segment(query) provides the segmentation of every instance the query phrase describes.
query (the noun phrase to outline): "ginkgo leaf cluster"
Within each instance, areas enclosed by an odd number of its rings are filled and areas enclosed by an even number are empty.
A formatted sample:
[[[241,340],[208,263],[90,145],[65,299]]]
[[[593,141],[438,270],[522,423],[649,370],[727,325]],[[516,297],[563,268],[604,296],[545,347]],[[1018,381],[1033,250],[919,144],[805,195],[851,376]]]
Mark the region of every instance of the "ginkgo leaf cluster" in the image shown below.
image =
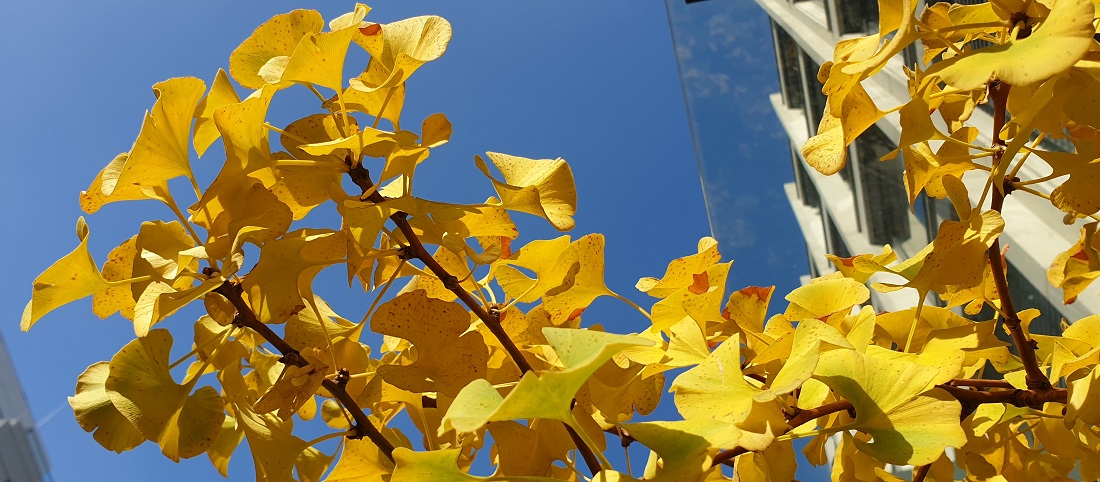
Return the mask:
[[[223,477],[234,454],[248,445],[259,481],[604,480],[792,480],[798,460],[831,467],[839,480],[892,479],[891,467],[914,466],[914,479],[951,480],[957,468],[975,479],[1036,480],[1100,476],[1100,382],[1100,317],[1072,321],[1061,337],[1027,333],[1038,310],[1012,304],[998,238],[1012,219],[1001,210],[1007,194],[1045,196],[1072,221],[1098,216],[1100,195],[1093,190],[1100,129],[1095,6],[1086,0],[1001,0],[972,6],[881,0],[879,32],[842,41],[819,74],[828,100],[818,132],[802,149],[806,162],[825,174],[839,172],[854,138],[893,111],[899,114],[909,202],[921,194],[952,201],[957,217],[940,225],[934,242],[901,261],[892,249],[844,258],[828,256],[838,270],[787,293],[753,286],[726,293],[729,270],[712,238],[635,286],[654,303],[647,311],[604,281],[606,239],[599,233],[522,242],[512,214],[537,215],[562,232],[574,228],[578,194],[567,162],[490,152],[470,166],[484,176],[484,203],[462,204],[413,195],[419,168],[431,168],[433,150],[451,140],[452,126],[445,114],[403,120],[408,78],[445,53],[453,31],[446,19],[430,16],[374,24],[365,4],[327,22],[312,9],[277,15],[252,31],[210,81],[178,77],[154,85],[155,99],[130,150],[109,161],[78,199],[88,215],[118,201],[157,201],[175,219],[148,221],[97,264],[89,248],[90,228],[78,220],[76,248],[37,277],[20,325],[27,331],[58,306],[91,296],[94,315],[131,319],[136,338],[80,375],[70,404],[79,423],[103,447],[120,453],[152,441],[172,461],[205,455]],[[1072,303],[1100,273],[1096,221],[1082,225],[1078,242],[1052,261],[1049,279]],[[884,112],[861,85],[914,42],[924,45],[923,63],[906,68],[912,100]],[[600,296],[623,300],[634,333],[611,333],[584,312]],[[939,295],[946,303],[880,313],[870,306],[871,293],[909,289],[921,300]],[[316,109],[283,126],[268,121],[289,88],[315,93]],[[974,145],[980,128],[967,123],[977,103],[994,104],[993,146]],[[314,280],[324,269],[345,273],[352,295],[314,291]],[[169,332],[161,322],[189,305],[202,312],[191,331]],[[344,318],[325,301],[336,295],[362,298],[362,319]],[[1074,152],[1044,152],[1031,134],[1070,139]],[[1044,178],[1019,180],[1021,164],[1044,162],[1052,173]],[[608,455],[617,446],[641,455],[644,464],[613,463]],[[219,173],[203,187],[191,167],[220,161]],[[679,417],[662,421],[652,414],[663,396],[670,396]],[[962,177],[987,176],[985,191],[974,203]],[[308,423],[329,426],[329,435],[306,441],[297,426]],[[366,66],[345,65],[355,48],[370,56]],[[476,460],[494,467],[490,477],[469,474]],[[193,192],[173,192],[168,182],[185,178]],[[365,330],[382,335],[380,346],[362,342]],[[337,214],[339,223],[324,224],[315,209]],[[996,319],[968,319],[988,305]],[[794,440],[808,439],[798,455]]]

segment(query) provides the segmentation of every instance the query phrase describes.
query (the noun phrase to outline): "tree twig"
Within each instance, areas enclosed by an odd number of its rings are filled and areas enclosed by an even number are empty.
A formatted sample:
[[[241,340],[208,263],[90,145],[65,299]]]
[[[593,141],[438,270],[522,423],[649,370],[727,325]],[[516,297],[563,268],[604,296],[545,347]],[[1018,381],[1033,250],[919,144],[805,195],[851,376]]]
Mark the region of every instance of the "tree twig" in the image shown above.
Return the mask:
[[[231,281],[227,281],[213,291],[228,299],[238,311],[233,323],[253,330],[279,351],[282,356],[280,361],[285,364],[302,367],[309,364],[300,354],[298,350],[293,347],[269,327],[258,319],[255,314],[242,297],[242,289],[240,285]],[[345,384],[337,380],[325,379],[322,384],[351,414],[355,422],[352,432],[346,437],[353,439],[369,438],[392,462],[394,446],[373,424],[354,398],[346,391]]]
[[[1040,368],[1035,352],[1036,348],[1026,333],[1013,303],[1007,282],[1005,265],[1001,256],[999,238],[992,243],[987,252],[991,267],[992,274],[1000,300],[1005,319],[1004,323],[1011,335],[1024,367],[1028,389],[1043,392],[1051,389],[1051,383]],[[1001,147],[993,156],[993,166],[999,165],[1006,143],[1000,136],[1006,120],[1006,108],[1009,92],[1011,86],[1002,82],[994,82],[990,87],[994,104],[993,127],[993,147]],[[991,209],[1000,214],[1002,210],[1005,196],[1011,192],[1013,179],[1003,179],[1000,185],[991,190]],[[1016,135],[1027,135],[1027,133],[1019,133]]]
[[[778,435],[782,435],[788,433],[799,426],[821,417],[834,413],[852,409],[853,405],[849,402],[844,400],[834,402],[812,409],[801,410],[787,422],[788,427]],[[712,461],[711,465],[724,464],[732,467],[734,458],[750,451],[743,447],[739,446],[718,453]]]
[[[965,386],[979,388],[999,388],[1012,389],[1016,388],[1011,383],[1006,380],[969,379],[953,379],[948,382],[949,385],[960,387]]]
[[[408,255],[419,260],[469,309],[481,320],[499,342],[523,374],[534,370],[515,344],[510,338],[500,322],[499,311],[487,311],[471,294],[461,287],[459,279],[444,269],[425,247],[408,221],[408,214],[399,211],[389,217],[405,237],[408,244]],[[370,201],[376,203],[386,202],[386,198],[377,191],[368,171],[361,163],[354,163],[348,157],[349,174],[352,180],[365,194],[370,193],[366,198]],[[588,467],[592,475],[599,473],[602,469],[596,456],[575,430],[567,424],[564,425],[569,435]]]

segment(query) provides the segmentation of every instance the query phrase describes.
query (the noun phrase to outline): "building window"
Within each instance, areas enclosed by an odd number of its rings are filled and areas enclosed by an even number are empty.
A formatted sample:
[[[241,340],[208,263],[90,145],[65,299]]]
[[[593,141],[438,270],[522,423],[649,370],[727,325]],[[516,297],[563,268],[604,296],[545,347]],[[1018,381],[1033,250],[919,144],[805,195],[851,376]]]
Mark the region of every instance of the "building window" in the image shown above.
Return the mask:
[[[804,52],[800,52],[800,69],[803,74],[804,95],[806,99],[806,109],[807,129],[810,136],[815,135],[823,115],[827,98],[823,92],[823,84],[817,80],[817,76],[820,66],[816,63]]]
[[[818,272],[812,251],[807,247],[806,251],[809,268],[809,274],[811,278],[816,278],[820,277],[823,273]]]
[[[1011,263],[1006,264],[1006,277],[1013,304],[1017,311],[1022,311],[1029,308],[1035,308],[1040,311],[1040,315],[1032,321],[1029,327],[1029,333],[1056,336],[1062,333],[1061,327],[1062,315],[1048,299]]]
[[[911,237],[911,229],[908,214],[909,208],[906,192],[902,178],[903,165],[899,158],[889,162],[880,162],[880,158],[896,148],[889,138],[876,126],[872,126],[854,141],[855,158],[858,163],[859,182],[865,230],[870,243],[876,245],[894,244],[898,246]]]
[[[830,215],[824,209],[822,211],[826,234],[827,249],[830,253],[842,258],[847,258],[852,257],[852,255]]]
[[[876,0],[835,0],[837,21],[841,35],[850,34],[861,34],[878,31],[878,9]]]
[[[786,106],[793,109],[803,109],[805,104],[802,82],[802,76],[799,59],[799,47],[790,35],[773,21],[771,22],[774,43],[777,59],[782,97]]]
[[[820,197],[815,186],[798,153],[791,147],[791,151],[792,163],[794,167],[795,181],[799,198],[804,205],[816,208],[820,208]]]

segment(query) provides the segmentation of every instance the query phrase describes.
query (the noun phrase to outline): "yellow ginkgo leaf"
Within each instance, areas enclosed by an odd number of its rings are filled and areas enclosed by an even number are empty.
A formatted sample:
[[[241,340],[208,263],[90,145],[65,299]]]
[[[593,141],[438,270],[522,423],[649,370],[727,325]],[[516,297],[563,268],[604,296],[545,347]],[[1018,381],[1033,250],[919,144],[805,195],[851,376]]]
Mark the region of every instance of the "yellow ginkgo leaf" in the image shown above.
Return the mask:
[[[506,294],[520,302],[527,303],[540,299],[546,292],[561,285],[570,266],[558,262],[570,245],[570,236],[562,236],[551,240],[536,240],[529,243],[506,259],[500,261],[497,270],[497,279]],[[537,278],[532,279],[508,265],[515,265],[534,272]]]
[[[119,312],[128,319],[132,319],[136,300],[130,287],[126,285],[116,285],[93,294],[93,312],[102,319]],[[110,252],[107,259],[104,263],[101,273],[104,279],[109,282],[121,281],[132,277],[134,261],[138,253],[136,243],[137,235],[124,242]]]
[[[150,282],[136,282],[131,285],[132,292],[135,299],[139,298],[151,282],[160,281],[182,288],[190,287],[194,278],[187,277],[175,283],[180,274],[185,271],[197,272],[197,262],[187,251],[195,246],[195,241],[188,234],[185,228],[177,221],[166,222],[160,221],[148,221],[142,223],[135,241],[135,254],[132,264],[132,276],[149,278]]]
[[[495,422],[487,427],[493,438],[497,455],[497,469],[494,476],[552,476],[551,467],[554,462],[567,459],[569,451],[575,448],[572,441],[563,426],[555,421],[532,421],[528,426],[510,420]]]
[[[219,174],[203,194],[199,202],[190,208],[193,215],[193,222],[207,228],[224,209],[225,203],[218,203],[217,197],[222,196],[224,192],[240,185],[249,186],[254,180],[245,179],[249,173],[272,166],[268,136],[268,130],[265,126],[265,116],[276,89],[269,87],[264,87],[239,103],[227,104],[215,110],[213,118],[225,146],[226,160]]]
[[[787,311],[788,316],[794,319],[805,318],[820,318],[849,309],[856,305],[866,302],[870,296],[870,292],[861,282],[848,278],[834,278],[830,279],[820,279],[797,288],[785,297],[791,304]]]
[[[120,201],[154,199],[167,203],[170,198],[168,194],[167,184],[163,182],[157,185],[146,186],[138,184],[116,185],[110,195],[103,194],[103,179],[117,179],[119,175],[129,160],[130,153],[122,153],[115,157],[96,177],[88,188],[80,193],[80,207],[86,214],[93,214],[106,204]]]
[[[431,115],[422,122],[421,147],[432,148],[437,147],[449,141],[452,133],[452,125],[445,115],[441,113],[437,113]]]
[[[855,429],[870,434],[874,442],[855,441],[855,447],[883,462],[901,465],[923,465],[935,461],[947,446],[959,448],[966,443],[966,437],[959,423],[960,403],[941,389],[924,390],[939,373],[938,369],[909,362],[903,359],[882,357],[881,353],[889,350],[870,350],[865,354],[852,350],[838,349],[821,354],[814,376],[853,404],[857,416],[852,423],[837,427],[831,430]]]
[[[340,96],[331,98],[324,104],[325,108],[339,108],[341,100],[344,108],[348,110],[362,112],[372,116],[381,116],[393,123],[395,129],[399,126],[401,113],[403,109],[406,92],[406,87],[404,83],[392,87],[380,88],[390,77],[391,71],[378,60],[372,58],[363,73],[351,80],[352,87],[346,88]],[[367,91],[354,87],[356,85],[367,88]]]
[[[153,325],[174,313],[188,304],[197,300],[216,289],[227,279],[223,276],[217,275],[204,280],[197,286],[179,289],[167,283],[156,281],[146,286],[145,290],[139,296],[134,308],[134,324],[135,334],[140,337],[146,336]],[[193,280],[189,278],[182,278],[189,283]]]
[[[777,406],[770,402],[759,403],[753,399],[763,391],[748,383],[741,369],[740,343],[736,337],[723,342],[699,365],[681,374],[674,379],[670,390],[675,393],[675,404],[682,417],[687,420],[709,420],[736,424],[744,421],[755,408],[760,412],[769,411],[783,419]]]
[[[304,228],[287,234],[278,239],[265,242],[257,264],[243,281],[242,285],[259,320],[265,323],[283,323],[293,314],[307,307],[313,300],[312,287],[313,278],[324,268],[344,260],[346,256],[347,242],[345,232]]]
[[[769,380],[768,389],[755,395],[754,399],[761,402],[766,402],[794,391],[813,375],[821,353],[835,349],[855,349],[840,331],[835,328],[817,320],[807,319],[799,322],[794,334],[792,347],[790,356],[783,365],[782,369]],[[868,306],[863,310],[874,310]]]
[[[647,415],[656,409],[664,389],[665,377],[661,372],[647,376],[642,373],[646,365],[634,364],[624,368],[612,362],[601,367],[588,381],[587,385],[592,398],[592,404],[599,412],[598,420],[608,424],[615,424],[632,419],[635,412],[641,415]]]
[[[118,189],[125,186],[136,185],[154,187],[163,186],[165,182],[176,177],[185,176],[193,180],[189,159],[189,138],[194,111],[205,90],[204,82],[196,78],[173,78],[154,85],[153,89],[157,99],[151,111],[147,112],[140,133],[124,163],[118,171],[104,171],[101,183],[101,193],[109,197]]]
[[[291,55],[302,38],[310,34],[320,32],[324,26],[324,21],[320,14],[313,10],[296,10],[289,13],[276,15],[254,30],[252,34],[233,51],[230,57],[230,74],[241,85],[250,89],[259,89],[266,84],[260,75],[260,71],[272,58]]]
[[[573,216],[576,211],[577,198],[572,171],[563,159],[548,160],[550,159],[536,160],[490,152],[486,154],[504,177],[503,182],[493,178],[485,161],[479,156],[475,156],[475,164],[491,180],[504,207],[508,209],[536,215],[545,218],[559,231],[570,231],[574,226]]]
[[[323,356],[323,352],[315,348],[308,348],[299,352],[308,362],[305,366],[284,365],[283,370],[275,384],[252,406],[256,413],[264,414],[278,410],[277,416],[284,421],[288,420],[308,402],[313,400],[312,396],[319,389],[331,369],[325,362],[328,358]]]
[[[830,105],[835,101],[831,96],[828,100],[817,133],[802,146],[801,152],[808,164],[823,174],[831,175],[840,171],[845,164],[847,156],[847,147],[863,132],[884,116],[885,112],[881,111],[862,87],[857,84],[843,99],[843,103],[838,113],[834,114],[835,109]]]
[[[177,462],[181,458],[189,458],[205,452],[219,434],[225,414],[223,402],[217,391],[208,385],[192,393],[197,377],[186,385],[178,385],[170,375],[168,358],[172,342],[171,335],[165,330],[153,330],[146,337],[136,339],[128,344],[113,357],[109,366],[109,375],[105,382],[106,391],[115,407],[149,440],[157,442],[165,456]]]
[[[653,305],[651,318],[652,324],[648,331],[654,332],[668,329],[686,318],[692,319],[702,327],[706,327],[708,322],[721,322],[725,320],[722,310],[726,280],[733,261],[725,263],[713,264],[697,276],[693,276],[694,282],[677,290]]]
[[[573,242],[557,261],[558,266],[566,266],[567,270],[560,285],[543,294],[543,304],[553,323],[560,324],[577,317],[594,300],[601,296],[618,296],[607,288],[604,279],[604,236],[597,233],[587,235]]]
[[[35,279],[33,287],[32,300],[27,304],[22,316],[20,328],[26,332],[45,314],[67,303],[86,297],[115,285],[128,283],[128,281],[111,282],[106,280],[88,251],[87,241],[88,229],[83,217],[78,219],[77,230],[80,241],[78,247],[52,265]]]
[[[842,258],[832,254],[825,254],[826,258],[846,277],[854,280],[860,283],[866,283],[873,274],[879,271],[879,266],[885,266],[897,260],[897,256],[890,245],[885,245],[881,254],[877,255],[867,254],[863,254],[852,257]],[[862,261],[869,260],[874,264],[867,264]]]
[[[390,72],[390,77],[374,86],[352,79],[351,86],[356,89],[368,92],[380,89],[395,87],[403,83],[423,64],[436,59],[443,55],[451,38],[452,30],[450,23],[441,17],[433,16],[420,16],[386,24],[373,24],[359,29],[361,34],[354,37],[354,41],[366,50]]]
[[[1011,85],[1028,85],[1050,78],[1069,69],[1084,56],[1094,42],[1093,37],[1096,31],[1092,21],[1096,12],[1091,1],[1085,0],[1059,0],[1053,4],[1049,14],[1030,36],[1022,39],[1012,39],[1004,44],[971,51],[936,64],[927,71],[928,76],[938,75],[947,84],[961,90],[972,90],[984,87],[990,80],[998,80]]]
[[[344,448],[336,465],[325,480],[327,482],[365,482],[369,480],[385,480],[393,472],[395,465],[370,439],[347,439],[344,443]],[[399,445],[407,448],[408,444],[396,429],[383,429],[383,433],[389,440],[400,439],[404,443]]]
[[[1058,177],[1069,175],[1069,178],[1058,184],[1050,194],[1050,200],[1052,204],[1067,213],[1079,215],[1088,215],[1095,214],[1100,208],[1100,198],[1095,191],[1094,187],[1100,180],[1100,163],[1096,162],[1095,156],[1087,152],[1080,153],[1035,151],[1053,170],[1051,176]]]
[[[211,462],[223,477],[228,477],[228,466],[233,454],[244,438],[244,434],[243,429],[234,417],[227,415],[222,424],[221,431],[215,441],[207,451],[207,454]]]
[[[704,419],[690,419],[676,422],[652,422],[629,424],[623,425],[631,436],[649,448],[660,458],[662,465],[660,473],[654,477],[644,479],[663,482],[703,480],[702,476],[706,470],[710,468],[710,457],[721,448],[731,448],[738,445],[741,432],[730,424]]]
[[[145,437],[112,403],[105,389],[104,384],[108,378],[109,362],[99,362],[89,367],[78,377],[75,396],[69,397],[68,401],[81,428],[88,432],[94,431],[93,438],[105,448],[120,453],[134,448],[145,441]]]
[[[503,476],[481,477],[469,475],[458,467],[457,463],[461,452],[459,448],[424,451],[414,451],[403,446],[394,450],[393,455],[396,466],[389,482],[421,482],[448,481],[452,482],[503,481],[555,482],[557,479],[533,476]]]
[[[718,241],[710,237],[703,237],[698,243],[697,254],[675,259],[669,264],[665,274],[660,280],[650,277],[640,279],[636,285],[638,290],[658,298],[665,298],[678,289],[691,286],[700,282],[699,277],[712,265],[720,261],[721,256],[718,250]]]
[[[245,182],[225,187],[194,215],[195,223],[207,227],[209,236],[213,238],[223,238],[227,241],[234,240],[247,228],[256,228],[249,235],[249,241],[260,244],[283,235],[291,225],[293,214],[289,207],[259,181],[252,178],[242,178]],[[208,244],[207,249],[210,255],[227,255],[214,249]],[[197,222],[200,217],[205,218],[202,223]]]
[[[478,378],[466,385],[456,397],[443,419],[439,429],[440,434],[452,429],[460,433],[474,432],[490,421],[539,418],[562,421],[573,427],[583,438],[587,438],[586,432],[574,417],[572,410],[573,399],[586,380],[617,353],[629,347],[651,345],[651,341],[635,336],[610,334],[597,331],[548,327],[542,330],[565,368],[561,371],[531,372],[524,374],[519,383],[504,398],[486,379]]]
[[[1100,387],[1100,367],[1095,366],[1085,376],[1069,382],[1069,391],[1065,416],[1065,422],[1068,427],[1076,420],[1080,420],[1090,425],[1100,425],[1100,395],[1098,391]]]
[[[224,70],[219,69],[207,95],[197,105],[195,113],[195,120],[192,137],[196,152],[201,157],[213,142],[221,136],[214,122],[213,115],[215,110],[224,105],[239,103],[240,99]]]
[[[1063,289],[1065,304],[1073,303],[1079,294],[1085,290],[1100,274],[1100,253],[1097,249],[1097,222],[1084,224],[1081,229],[1081,234],[1076,243],[1067,250],[1059,254],[1050,265],[1047,276],[1052,285]]]
[[[923,293],[930,291],[943,292],[945,285],[958,284],[981,276],[986,261],[985,253],[1003,230],[1005,224],[998,212],[992,211],[981,212],[976,209],[968,220],[960,221],[944,221],[937,232],[937,236],[931,245],[932,249],[924,257],[918,270],[907,285]]]
[[[387,365],[379,367],[378,372],[386,381],[400,388],[419,393],[437,391],[453,397],[470,381],[484,378],[488,359],[488,350],[480,332],[468,331],[471,317],[462,305],[427,297],[424,291],[418,290],[403,294],[381,305],[371,320],[371,331],[409,340],[416,347],[417,359],[412,364],[403,366]]]
[[[283,57],[272,57],[258,73],[269,83],[278,84],[293,82],[324,86],[339,92],[343,87],[343,65],[352,37],[360,35],[358,26],[369,10],[365,5],[358,4],[350,16],[342,19],[346,24],[330,32],[309,32],[299,40],[293,51],[277,71],[273,72],[266,68],[272,65],[272,61]]]

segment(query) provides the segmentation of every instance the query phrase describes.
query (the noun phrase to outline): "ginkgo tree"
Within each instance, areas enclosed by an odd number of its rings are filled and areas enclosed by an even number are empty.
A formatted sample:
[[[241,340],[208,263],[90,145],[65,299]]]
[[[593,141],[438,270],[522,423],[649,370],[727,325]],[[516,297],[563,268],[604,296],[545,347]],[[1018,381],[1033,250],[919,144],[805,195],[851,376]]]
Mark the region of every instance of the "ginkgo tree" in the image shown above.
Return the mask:
[[[91,296],[93,314],[132,319],[135,337],[108,360],[91,365],[79,378],[70,404],[79,423],[101,446],[119,453],[151,441],[172,461],[205,454],[222,476],[242,443],[251,451],[258,481],[597,480],[791,480],[799,458],[793,440],[806,438],[801,458],[814,465],[832,463],[833,477],[843,480],[897,479],[886,466],[913,465],[913,480],[952,480],[958,470],[974,479],[1045,480],[1100,475],[1100,315],[1070,321],[1061,336],[1031,335],[1027,324],[1040,313],[1012,302],[998,238],[1010,219],[1001,215],[1008,195],[1045,197],[1073,223],[1083,221],[1079,241],[1052,261],[1049,277],[1071,303],[1100,273],[1099,194],[1093,189],[1100,167],[1100,51],[1094,4],[1086,0],[1000,0],[977,5],[881,0],[879,32],[842,41],[819,73],[828,100],[818,132],[801,150],[808,163],[826,175],[840,171],[852,140],[892,111],[900,115],[902,161],[910,203],[921,193],[951,201],[958,219],[943,221],[932,244],[901,261],[892,250],[831,259],[838,271],[783,295],[787,305],[769,308],[775,288],[749,287],[725,294],[728,269],[711,238],[700,239],[696,253],[672,260],[663,276],[639,279],[636,288],[656,300],[648,311],[612,290],[604,281],[604,238],[598,234],[521,242],[510,212],[539,216],[561,232],[571,230],[578,200],[568,163],[490,152],[473,162],[494,190],[483,204],[456,204],[412,195],[417,170],[453,132],[445,114],[429,115],[415,132],[401,128],[406,82],[422,65],[443,56],[452,34],[448,21],[431,15],[382,24],[369,22],[364,4],[327,22],[313,10],[276,15],[246,38],[212,79],[174,78],[154,85],[155,100],[131,149],[111,160],[79,198],[89,215],[110,202],[148,200],[162,203],[176,220],[145,222],[98,265],[88,248],[89,225],[77,220],[77,247],[38,276],[20,325],[26,331],[62,304]],[[914,42],[923,44],[924,60],[907,68],[911,101],[882,111],[861,85]],[[367,293],[366,313],[358,323],[341,317],[312,282],[325,269],[341,270]],[[613,334],[581,314],[598,297],[619,298],[636,321],[634,334]],[[272,125],[267,114],[286,88],[316,93],[317,109],[284,126]],[[941,297],[950,308],[920,305],[891,313],[867,307],[872,289]],[[191,150],[207,159],[220,138],[225,160],[211,184],[202,187],[191,169]],[[992,146],[974,144],[980,130],[968,120],[980,103],[993,104]],[[608,459],[611,443],[649,455],[641,473]],[[157,325],[190,304],[204,312],[184,334]],[[319,417],[332,432],[307,442],[294,424]],[[370,59],[354,79],[344,77],[349,49],[364,50]],[[669,390],[680,418],[660,421],[649,415]],[[1036,180],[1017,178],[1023,163],[1045,163],[1052,173]],[[168,185],[183,177],[196,201],[184,209]],[[1073,152],[1047,152],[1038,147],[1045,137],[1068,139]],[[984,193],[973,203],[961,177],[986,178]],[[339,214],[339,226],[320,224],[310,213],[322,207]],[[477,460],[494,468],[487,478],[468,473]],[[380,347],[360,342],[366,330],[383,336]],[[992,320],[967,319],[985,306],[997,314]],[[339,438],[334,453],[319,442]]]

